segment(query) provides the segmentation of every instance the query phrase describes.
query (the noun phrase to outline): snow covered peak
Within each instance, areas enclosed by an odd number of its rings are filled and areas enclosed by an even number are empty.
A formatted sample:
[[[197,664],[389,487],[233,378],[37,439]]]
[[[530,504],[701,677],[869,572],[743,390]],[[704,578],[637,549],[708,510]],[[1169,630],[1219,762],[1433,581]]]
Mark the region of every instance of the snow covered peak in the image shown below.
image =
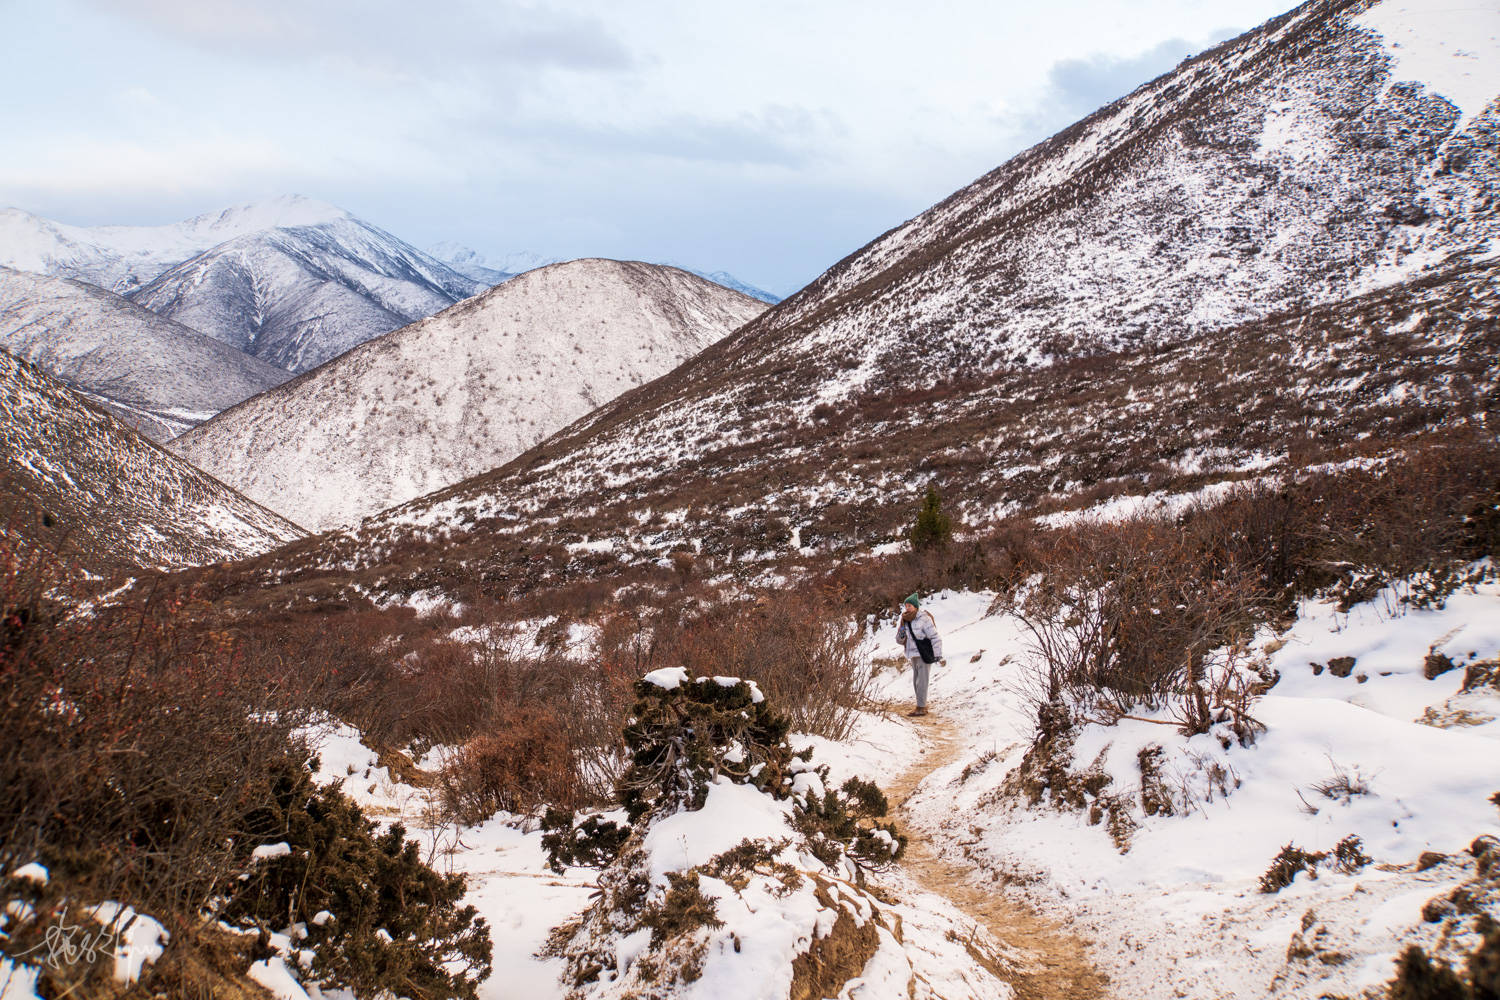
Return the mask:
[[[217,236],[215,243],[249,233],[272,229],[323,224],[352,217],[349,213],[329,203],[295,194],[290,194],[262,201],[230,207],[218,212],[205,213],[179,224],[182,228],[208,236]]]
[[[1417,82],[1451,103],[1461,111],[1460,130],[1500,96],[1500,7],[1492,3],[1453,4],[1450,0],[1382,0],[1352,20],[1353,24],[1378,33],[1392,61],[1390,83]]]

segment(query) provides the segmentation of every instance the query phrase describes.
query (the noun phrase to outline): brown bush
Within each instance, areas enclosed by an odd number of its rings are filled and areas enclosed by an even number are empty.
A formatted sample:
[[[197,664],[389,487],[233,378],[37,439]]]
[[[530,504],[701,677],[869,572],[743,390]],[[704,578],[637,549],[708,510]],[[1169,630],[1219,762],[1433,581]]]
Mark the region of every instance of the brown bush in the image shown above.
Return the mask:
[[[650,624],[649,658],[643,664],[637,656],[635,666],[685,665],[695,676],[732,676],[755,681],[791,720],[795,730],[836,738],[846,736],[866,698],[867,679],[857,653],[860,637],[846,613],[823,596],[800,588],[763,595],[754,600],[722,601],[702,610],[658,614]]]
[[[572,810],[582,802],[581,786],[569,737],[569,729],[555,713],[543,708],[518,708],[493,720],[492,727],[464,744],[444,769],[438,783],[449,811],[463,824],[479,823],[501,810],[528,815],[547,805]]]
[[[1251,572],[1201,539],[1155,520],[1076,527],[1055,533],[1044,551],[1045,574],[1014,607],[1030,634],[1040,667],[1034,694],[1039,704],[1064,702],[1084,710],[1123,714],[1139,709],[1171,709],[1188,733],[1203,733],[1216,721],[1231,721],[1243,741],[1252,735],[1253,725],[1245,715],[1248,700],[1244,691],[1231,686],[1232,670],[1216,678],[1207,675],[1208,653],[1248,638],[1262,603],[1262,590]]]
[[[271,797],[268,761],[304,752],[292,735],[307,718],[307,698],[276,662],[267,662],[225,633],[192,626],[205,610],[189,593],[149,580],[114,605],[83,612],[50,603],[42,596],[55,572],[45,556],[22,557],[0,538],[0,609],[4,609],[6,638],[0,653],[0,789],[0,871],[38,859],[78,898],[125,900],[181,931],[222,890],[243,815]]]

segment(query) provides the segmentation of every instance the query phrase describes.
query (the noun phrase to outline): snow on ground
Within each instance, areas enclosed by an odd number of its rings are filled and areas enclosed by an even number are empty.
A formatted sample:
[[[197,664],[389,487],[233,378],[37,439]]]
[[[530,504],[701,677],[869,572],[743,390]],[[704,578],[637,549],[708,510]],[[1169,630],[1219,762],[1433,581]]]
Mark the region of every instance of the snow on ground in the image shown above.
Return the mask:
[[[342,791],[371,815],[377,818],[420,816],[427,802],[422,791],[400,782],[379,760],[379,754],[365,745],[358,730],[345,724],[327,721],[302,732],[317,756],[319,765],[313,777],[320,784],[341,783]]]
[[[447,865],[469,877],[466,902],[476,907],[489,924],[494,949],[492,977],[479,986],[479,1000],[545,1000],[564,995],[558,978],[564,965],[561,960],[535,957],[552,928],[575,918],[587,905],[595,887],[591,870],[573,869],[560,876],[547,869],[540,831],[524,832],[506,821],[512,818],[502,815],[480,825],[463,830],[455,850],[439,859],[439,869]]]
[[[1395,952],[1409,940],[1430,943],[1436,932],[1421,920],[1422,905],[1468,877],[1459,856],[1476,835],[1500,832],[1500,814],[1486,799],[1500,789],[1500,694],[1461,691],[1465,664],[1500,656],[1500,583],[1453,595],[1442,610],[1405,609],[1400,585],[1343,614],[1326,601],[1306,601],[1288,632],[1259,634],[1250,653],[1281,676],[1252,712],[1268,729],[1248,748],[1142,721],[1082,728],[1074,762],[1104,761],[1118,792],[1138,798],[1137,752],[1161,744],[1168,783],[1196,794],[1190,807],[1171,817],[1141,815],[1128,854],[1078,813],[1012,808],[997,790],[1028,744],[1034,713],[1027,695],[1028,635],[1014,616],[989,613],[992,593],[943,593],[926,601],[946,639],[947,662],[933,671],[931,702],[936,719],[960,731],[962,751],[932,773],[909,803],[911,820],[946,857],[975,865],[975,878],[1020,895],[1090,942],[1093,957],[1119,996],[1259,998],[1358,993],[1391,977]],[[535,957],[552,929],[581,915],[597,887],[592,870],[548,871],[539,833],[505,814],[470,828],[432,827],[426,792],[399,784],[348,726],[320,730],[320,780],[335,780],[386,819],[400,818],[426,843],[439,868],[468,874],[468,898],[492,926],[496,972],[479,993],[484,998],[561,998],[562,961]],[[882,928],[877,954],[840,997],[995,997],[1007,989],[973,958],[976,948],[1002,971],[1017,955],[948,901],[926,891],[898,868],[876,878],[886,917],[900,916],[901,940]],[[894,621],[878,621],[867,632],[877,692],[895,711],[864,713],[846,741],[795,735],[794,746],[811,746],[835,785],[853,774],[889,783],[933,748],[920,727],[899,714],[911,700],[909,680],[893,643]],[[810,897],[763,898],[704,877],[703,885],[745,950],[715,950],[691,994],[707,996],[731,983],[770,983],[820,917]],[[788,834],[786,806],[745,785],[714,785],[704,809],[667,818],[653,828],[645,843],[653,883],[754,836],[774,841]],[[1284,843],[1324,852],[1352,833],[1375,862],[1352,875],[1326,867],[1271,896],[1258,891],[1258,880]],[[1330,798],[1315,787],[1341,774],[1366,791]],[[1429,680],[1423,670],[1430,653],[1446,654],[1456,667]],[[1222,766],[1228,788],[1214,792],[1204,772]],[[1419,873],[1414,863],[1426,851],[1449,857]],[[629,940],[620,941],[621,969],[632,963]],[[1288,959],[1289,947],[1302,943],[1309,957]]]
[[[1381,37],[1392,60],[1390,83],[1417,81],[1449,101],[1461,111],[1460,130],[1500,95],[1500,9],[1490,2],[1454,3],[1443,0],[1384,0],[1352,20],[1355,25],[1376,31]]]
[[[1258,636],[1257,650],[1282,677],[1252,712],[1268,727],[1253,747],[1224,749],[1209,735],[1185,739],[1171,727],[1141,722],[1084,726],[1074,759],[1081,768],[1102,753],[1118,790],[1138,798],[1137,751],[1152,743],[1165,746],[1170,778],[1197,788],[1199,801],[1185,815],[1144,818],[1128,854],[1119,853],[1104,830],[1077,813],[1010,809],[996,789],[1027,747],[1033,716],[1027,699],[1027,633],[1011,615],[985,616],[991,594],[939,594],[929,603],[946,638],[947,664],[932,671],[931,709],[962,731],[967,750],[928,779],[910,805],[915,819],[947,855],[970,858],[998,887],[1006,883],[1092,940],[1095,958],[1121,995],[1142,998],[1189,996],[1243,997],[1298,996],[1315,981],[1319,990],[1352,993],[1389,979],[1399,946],[1425,939],[1420,907],[1465,877],[1456,862],[1413,871],[1423,851],[1457,856],[1477,835],[1500,833],[1500,813],[1486,800],[1500,788],[1500,697],[1460,693],[1464,663],[1500,654],[1500,584],[1454,595],[1442,611],[1402,610],[1398,587],[1343,615],[1326,602],[1307,601],[1289,633]],[[1359,836],[1376,864],[1350,876],[1326,869],[1272,896],[1258,892],[1258,879],[1284,843],[1325,852],[1350,833]],[[1225,764],[1240,786],[1208,800],[1198,762]],[[889,670],[877,677],[881,694],[903,705],[911,700],[909,674]],[[1343,800],[1322,795],[1314,786],[1342,773],[1369,790]],[[894,659],[894,622],[880,622],[870,635],[869,654]],[[1444,653],[1461,666],[1429,681],[1422,672],[1430,649]],[[1287,960],[1294,933],[1318,942],[1314,962]],[[1348,655],[1355,661],[1345,675],[1337,677],[1327,661]],[[910,751],[891,740],[889,771]]]

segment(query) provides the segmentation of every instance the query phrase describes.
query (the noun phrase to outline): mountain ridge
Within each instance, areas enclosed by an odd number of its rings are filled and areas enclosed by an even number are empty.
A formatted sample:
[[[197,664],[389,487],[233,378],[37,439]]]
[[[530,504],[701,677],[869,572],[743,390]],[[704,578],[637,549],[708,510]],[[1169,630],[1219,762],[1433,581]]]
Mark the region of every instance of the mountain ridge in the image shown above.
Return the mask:
[[[0,434],[6,445],[0,484],[0,504],[6,511],[0,530],[19,536],[24,545],[50,547],[87,570],[104,571],[123,568],[176,569],[259,555],[283,543],[306,536],[302,528],[248,500],[219,481],[174,456],[87,401],[36,366],[0,348]]]
[[[1244,466],[1291,470],[1311,451],[1298,426],[1315,428],[1328,455],[1388,446],[1443,426],[1441,405],[1399,406],[1398,399],[1440,400],[1464,413],[1493,406],[1494,261],[1482,259],[1499,236],[1495,106],[1468,121],[1443,97],[1390,78],[1392,61],[1384,39],[1350,22],[1369,5],[1351,0],[1316,0],[1193,59],[1025,152],[836,264],[824,276],[669,374],[615,399],[498,470],[370,518],[358,531],[284,553],[284,565],[316,575],[334,566],[379,566],[388,586],[474,586],[447,575],[455,561],[487,563],[487,587],[647,569],[671,551],[699,552],[740,573],[798,557],[802,548],[841,558],[894,542],[920,485],[937,480],[963,520],[979,524],[1091,490],[1187,489],[1215,474],[1234,479]],[[1324,355],[1343,350],[1380,392],[1337,413],[1338,394],[1354,383]],[[1150,401],[1106,374],[1115,366],[1148,380]],[[1203,415],[1180,409],[1173,395],[1201,401]],[[1051,415],[1052,430],[1029,422],[1025,412]],[[1463,346],[1441,364],[1443,337]],[[1208,407],[1216,392],[1241,414]],[[1246,394],[1246,379],[1265,388],[1265,399]],[[607,542],[615,557],[577,546]],[[380,554],[401,551],[400,569]]]

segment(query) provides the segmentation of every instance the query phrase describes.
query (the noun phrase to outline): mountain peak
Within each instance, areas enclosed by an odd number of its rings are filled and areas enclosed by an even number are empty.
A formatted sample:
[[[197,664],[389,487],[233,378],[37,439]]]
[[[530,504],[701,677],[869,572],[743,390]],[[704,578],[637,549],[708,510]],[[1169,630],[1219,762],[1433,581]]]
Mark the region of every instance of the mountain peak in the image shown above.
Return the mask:
[[[197,216],[182,223],[184,227],[200,231],[221,231],[236,235],[270,229],[317,225],[350,218],[351,214],[329,203],[297,194],[288,194],[265,200],[235,206]]]

